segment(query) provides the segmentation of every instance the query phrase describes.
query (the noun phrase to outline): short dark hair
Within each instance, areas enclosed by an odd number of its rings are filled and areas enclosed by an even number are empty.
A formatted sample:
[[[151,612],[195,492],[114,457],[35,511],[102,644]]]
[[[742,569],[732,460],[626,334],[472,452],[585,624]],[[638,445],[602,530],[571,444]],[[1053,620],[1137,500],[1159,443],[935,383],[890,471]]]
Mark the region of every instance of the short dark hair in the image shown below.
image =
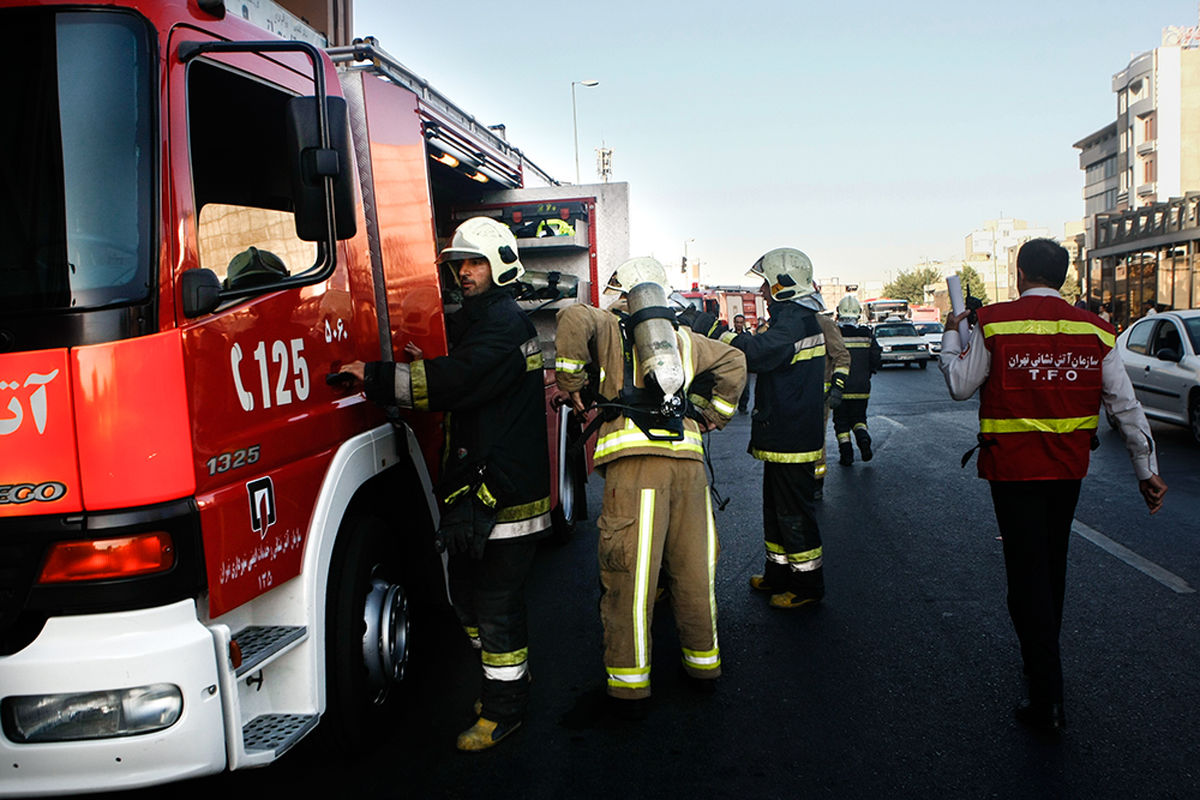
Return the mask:
[[[745,320],[745,316],[742,314],[737,314],[734,316],[734,320],[741,319]]]
[[[1030,240],[1020,247],[1017,257],[1017,266],[1024,274],[1027,281],[1043,284],[1058,289],[1065,281],[1070,259],[1067,250],[1052,239],[1039,238]]]

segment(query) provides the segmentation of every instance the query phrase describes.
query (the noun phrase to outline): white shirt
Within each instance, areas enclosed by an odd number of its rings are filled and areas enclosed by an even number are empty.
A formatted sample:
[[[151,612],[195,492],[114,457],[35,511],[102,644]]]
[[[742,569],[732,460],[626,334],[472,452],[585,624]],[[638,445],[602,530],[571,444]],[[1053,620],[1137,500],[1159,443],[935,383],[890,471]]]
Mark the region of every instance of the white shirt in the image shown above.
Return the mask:
[[[1156,454],[1149,425],[1117,350],[1113,347],[1102,361],[1102,402],[1107,412],[1118,421],[1118,427],[1125,441],[1137,479],[1144,480],[1158,473]],[[968,350],[963,354],[957,328],[948,326],[944,332],[939,365],[954,400],[965,400],[971,397],[990,375],[991,354],[985,344],[981,326],[976,325],[971,332]],[[1021,296],[1045,296],[1062,297],[1057,291],[1049,288],[1036,287],[1024,291]]]

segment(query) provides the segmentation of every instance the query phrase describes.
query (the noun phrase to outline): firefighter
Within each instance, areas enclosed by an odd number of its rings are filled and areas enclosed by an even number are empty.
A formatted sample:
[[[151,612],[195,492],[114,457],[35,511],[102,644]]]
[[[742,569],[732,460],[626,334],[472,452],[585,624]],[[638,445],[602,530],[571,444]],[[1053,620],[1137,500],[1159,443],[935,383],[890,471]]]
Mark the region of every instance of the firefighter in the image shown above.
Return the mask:
[[[840,333],[851,357],[850,372],[843,391],[841,404],[833,410],[834,427],[840,454],[839,463],[844,466],[852,466],[854,459],[854,448],[851,442],[851,434],[856,439],[863,462],[870,461],[873,456],[866,415],[870,391],[871,376],[881,367],[881,349],[874,336],[872,329],[858,324],[862,306],[854,296],[847,295],[838,303],[837,310]]]
[[[620,265],[605,290],[623,295],[609,311],[577,304],[558,312],[556,374],[559,388],[568,394],[577,413],[589,407],[583,393],[594,390],[603,408],[593,460],[606,479],[598,527],[601,600],[607,691],[618,714],[632,719],[644,716],[651,691],[651,620],[661,567],[679,634],[683,672],[696,689],[710,691],[722,671],[716,630],[715,571],[719,548],[705,472],[702,433],[725,425],[732,416],[745,381],[745,360],[739,351],[674,325],[674,314],[665,307],[669,286],[664,266],[652,258],[635,258]],[[706,379],[709,398],[691,397],[698,405],[691,414],[682,414],[683,399],[697,379]],[[589,387],[589,373],[597,377]]]
[[[823,415],[821,456],[814,469],[817,479],[814,499],[823,500],[823,488],[826,471],[826,451],[824,445],[830,412],[840,406],[846,382],[850,372],[851,360],[850,352],[845,345],[838,325],[831,317],[824,313],[818,313],[817,318],[825,338],[826,353],[823,382],[825,399]],[[826,310],[824,300],[820,293],[820,287],[814,279],[813,292],[809,299],[822,311]]]
[[[477,751],[492,747],[520,726],[528,703],[529,679],[524,585],[535,553],[535,540],[550,527],[549,476],[542,355],[534,327],[506,288],[524,273],[514,236],[505,225],[487,217],[475,217],[460,224],[438,262],[451,265],[463,294],[462,307],[448,317],[449,355],[427,359],[413,342],[404,347],[412,362],[356,362],[342,368],[365,382],[366,397],[386,406],[446,412],[443,471],[437,488],[443,515],[437,535],[439,548],[447,552],[451,599],[461,623],[474,648],[480,651],[483,677],[477,721],[456,739],[459,751]]]
[[[795,609],[818,603],[824,596],[822,543],[814,511],[824,440],[826,336],[818,314],[824,307],[813,281],[813,266],[807,255],[793,248],[779,248],[762,255],[748,273],[763,279],[762,292],[768,302],[769,326],[758,335],[717,330],[712,334],[744,351],[749,371],[756,374],[754,408],[751,418],[750,454],[763,462],[763,523],[766,555],[764,573],[750,576],[751,588],[769,594],[772,608]]]

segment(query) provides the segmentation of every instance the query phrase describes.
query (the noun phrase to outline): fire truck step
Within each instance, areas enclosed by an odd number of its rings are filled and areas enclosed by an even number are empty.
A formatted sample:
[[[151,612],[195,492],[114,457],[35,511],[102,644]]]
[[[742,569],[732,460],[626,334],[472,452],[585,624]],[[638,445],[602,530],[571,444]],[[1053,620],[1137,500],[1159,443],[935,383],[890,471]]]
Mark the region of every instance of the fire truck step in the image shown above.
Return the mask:
[[[242,731],[244,747],[247,752],[256,751],[273,751],[275,757],[279,756],[297,742],[317,724],[320,715],[314,714],[266,714],[256,717],[245,725]]]
[[[232,637],[241,651],[242,663],[235,669],[238,678],[256,669],[272,656],[283,651],[290,645],[304,638],[306,631],[306,626],[252,626],[243,629]]]

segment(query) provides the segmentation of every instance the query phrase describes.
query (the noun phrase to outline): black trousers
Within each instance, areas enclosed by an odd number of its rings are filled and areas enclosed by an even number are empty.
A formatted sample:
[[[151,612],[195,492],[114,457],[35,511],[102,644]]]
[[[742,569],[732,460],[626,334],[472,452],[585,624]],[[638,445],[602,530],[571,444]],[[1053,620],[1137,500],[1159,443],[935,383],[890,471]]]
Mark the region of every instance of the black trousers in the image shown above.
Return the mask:
[[[814,511],[814,494],[817,484],[813,463],[786,463],[764,462],[763,521],[766,556],[764,576],[768,585],[780,591],[790,591],[802,597],[822,598],[824,593],[822,541]]]
[[[452,603],[460,622],[473,642],[478,641],[484,674],[481,691],[482,716],[492,721],[507,722],[523,718],[528,703],[529,681],[527,662],[528,642],[525,585],[537,548],[532,536],[506,540],[489,540],[481,559],[474,559],[465,554],[450,556],[448,565]]]
[[[849,434],[855,426],[861,424],[865,428],[867,424],[866,416],[868,404],[868,399],[843,399],[842,403],[832,411],[835,434]]]
[[[1008,591],[1008,608],[1019,642],[1029,685],[1029,699],[1036,703],[1062,702],[1063,686],[1059,642],[1064,600],[1068,544],[1072,522],[1080,491],[1081,480],[1054,481],[990,481],[996,517],[1003,542]]]

